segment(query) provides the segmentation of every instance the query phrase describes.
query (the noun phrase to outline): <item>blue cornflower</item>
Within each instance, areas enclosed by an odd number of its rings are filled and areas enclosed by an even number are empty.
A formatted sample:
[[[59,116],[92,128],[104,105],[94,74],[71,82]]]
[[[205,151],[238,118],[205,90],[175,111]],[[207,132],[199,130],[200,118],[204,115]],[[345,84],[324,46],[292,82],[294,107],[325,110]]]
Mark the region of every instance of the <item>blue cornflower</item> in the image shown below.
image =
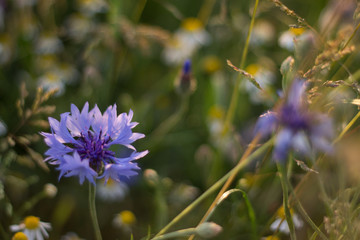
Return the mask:
[[[50,164],[59,166],[57,168],[60,172],[59,179],[63,176],[67,177],[74,176],[78,176],[81,185],[85,179],[94,184],[95,184],[95,178],[104,178],[106,182],[111,178],[116,181],[120,181],[120,177],[129,177],[137,174],[138,166],[134,161],[146,155],[149,151],[138,152],[131,144],[135,141],[144,137],[144,134],[137,133],[133,133],[132,130],[137,124],[136,122],[131,122],[134,113],[130,110],[129,114],[123,113],[117,116],[117,109],[116,104],[108,107],[106,111],[102,114],[96,104],[93,109],[89,111],[89,104],[86,102],[81,112],[73,103],[71,106],[71,112],[62,113],[60,122],[53,118],[49,117],[49,121],[51,129],[51,133],[41,133],[45,138],[45,143],[50,147],[44,154],[48,157],[44,160]],[[114,145],[122,145],[134,151],[127,158],[116,157],[116,153],[112,150]]]
[[[255,127],[255,131],[263,136],[268,136],[276,130],[278,130],[275,140],[275,145],[273,155],[274,160],[282,162],[286,159],[288,152],[292,149],[304,155],[312,156],[312,146],[316,149],[328,153],[332,151],[330,139],[331,140],[333,136],[332,120],[324,114],[323,114],[309,110],[306,101],[306,83],[304,79],[297,78],[294,81],[286,97],[274,110],[261,115]]]

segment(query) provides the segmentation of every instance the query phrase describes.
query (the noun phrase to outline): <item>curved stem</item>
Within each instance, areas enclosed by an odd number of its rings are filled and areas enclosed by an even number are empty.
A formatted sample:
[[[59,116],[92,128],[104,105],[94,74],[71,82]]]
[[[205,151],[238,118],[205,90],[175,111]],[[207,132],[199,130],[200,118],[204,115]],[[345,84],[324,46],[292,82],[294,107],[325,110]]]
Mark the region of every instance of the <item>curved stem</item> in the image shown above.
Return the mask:
[[[293,189],[288,180],[288,185],[291,193],[295,201],[300,212],[309,224],[318,235],[324,240],[328,240],[328,239],[325,235],[317,226],[312,220],[306,212],[296,194]]]
[[[97,218],[95,200],[96,188],[93,184],[89,182],[89,202],[90,214],[94,231],[96,240],[102,240],[101,234]]]
[[[291,213],[289,207],[288,197],[288,193],[287,176],[285,167],[279,163],[277,163],[278,170],[283,191],[283,204],[286,220],[287,223],[289,227],[290,232],[290,236],[291,240],[296,240],[295,227],[292,218]]]
[[[269,140],[269,141],[264,144],[250,155],[242,161],[224,176],[214,184],[206,191],[199,197],[189,205],[159,232],[159,233],[155,235],[155,237],[159,236],[163,234],[169,229],[177,223],[184,217],[189,213],[206,198],[212,194],[225,183],[226,180],[232,175],[237,173],[245,167],[251,162],[262,154],[266,149],[272,145],[272,139]]]
[[[242,78],[240,74],[239,75],[234,86],[233,90],[230,105],[228,110],[227,113],[223,130],[223,134],[227,133],[228,130],[233,120],[237,105],[239,94],[239,86]],[[247,37],[242,55],[241,61],[240,64],[240,69],[243,69],[245,65],[245,62],[248,50],[251,34],[252,31],[254,26],[255,18],[256,13],[259,1],[260,0],[256,0],[255,3],[251,20],[248,32]]]
[[[201,220],[198,225],[199,225],[204,222],[205,222],[209,214],[211,213],[221,197],[229,187],[234,180],[239,171],[236,171],[232,172],[227,180],[219,192],[209,208]],[[250,145],[246,150],[242,157],[241,158],[238,163],[237,166],[241,165],[244,162],[245,158],[246,160],[256,145],[259,139],[260,139],[260,135],[259,134],[255,136],[255,137],[250,144]],[[194,238],[194,235],[193,235],[188,239],[191,240]]]

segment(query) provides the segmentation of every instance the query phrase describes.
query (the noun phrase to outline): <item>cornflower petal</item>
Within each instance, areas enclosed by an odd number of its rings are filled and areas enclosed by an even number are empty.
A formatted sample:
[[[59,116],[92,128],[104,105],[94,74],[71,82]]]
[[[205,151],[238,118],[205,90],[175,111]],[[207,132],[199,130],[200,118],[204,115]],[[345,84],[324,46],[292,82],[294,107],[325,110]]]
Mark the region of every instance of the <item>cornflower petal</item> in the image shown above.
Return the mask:
[[[94,178],[97,176],[97,172],[92,169],[89,165],[89,160],[87,159],[80,159],[80,155],[76,152],[74,152],[73,156],[69,155],[65,155],[63,159],[62,164],[57,169],[60,170],[59,180],[62,176],[68,177],[73,176],[79,176],[80,184],[83,184],[85,178],[92,183],[95,184]]]
[[[275,161],[284,162],[287,156],[288,151],[291,146],[291,140],[293,136],[293,134],[291,131],[291,130],[285,128],[280,131],[276,137],[275,146],[274,152],[273,155]]]
[[[278,126],[278,122],[279,122],[278,118],[277,113],[270,111],[268,111],[260,116],[258,121],[255,127],[255,133],[259,133],[263,136],[265,137],[271,134]]]

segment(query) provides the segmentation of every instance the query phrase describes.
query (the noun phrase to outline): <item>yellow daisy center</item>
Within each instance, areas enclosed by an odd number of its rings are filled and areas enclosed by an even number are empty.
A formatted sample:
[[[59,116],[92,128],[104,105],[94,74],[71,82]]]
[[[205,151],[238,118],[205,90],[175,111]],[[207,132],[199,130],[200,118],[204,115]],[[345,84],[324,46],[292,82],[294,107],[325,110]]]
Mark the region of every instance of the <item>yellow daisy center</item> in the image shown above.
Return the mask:
[[[49,82],[57,82],[59,81],[59,77],[55,74],[51,72],[47,73],[46,74],[46,78],[47,78]]]
[[[114,186],[115,182],[111,179],[109,178],[106,184],[106,187],[110,187]]]
[[[245,71],[254,76],[259,70],[260,68],[260,66],[256,64],[251,64],[247,66],[245,70]]]
[[[136,218],[134,214],[130,211],[126,210],[124,211],[123,211],[119,213],[119,217],[121,220],[121,222],[127,225],[131,225],[135,223],[136,222]]]
[[[285,216],[285,212],[283,206],[281,206],[277,211],[276,215],[280,218],[283,219],[287,218]],[[294,210],[290,209],[290,214],[293,215],[293,211]]]
[[[17,232],[12,238],[12,240],[28,240],[28,237],[22,232]]]
[[[24,219],[25,228],[28,229],[33,230],[38,228],[40,224],[40,219],[37,217],[33,216],[29,216]]]
[[[204,64],[203,62],[204,70],[208,73],[213,73],[217,71],[221,68],[221,64],[220,61],[217,57],[213,56],[209,56],[204,59]]]
[[[298,36],[304,33],[305,29],[304,27],[290,27],[289,31],[293,34],[297,36]]]
[[[199,19],[195,18],[189,18],[185,19],[182,23],[182,28],[188,31],[196,31],[202,28],[203,28],[203,24],[202,23]]]
[[[272,235],[270,236],[268,236],[264,239],[267,240],[280,240],[280,238],[276,236]]]
[[[209,111],[209,116],[214,119],[219,119],[223,118],[224,114],[224,113],[223,109],[217,106],[212,106]]]

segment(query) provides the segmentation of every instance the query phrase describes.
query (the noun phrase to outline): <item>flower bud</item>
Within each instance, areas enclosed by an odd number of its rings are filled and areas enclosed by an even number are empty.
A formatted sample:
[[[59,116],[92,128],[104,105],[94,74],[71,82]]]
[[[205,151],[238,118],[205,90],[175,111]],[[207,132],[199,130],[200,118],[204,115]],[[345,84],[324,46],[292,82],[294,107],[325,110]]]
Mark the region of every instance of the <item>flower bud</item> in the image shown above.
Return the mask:
[[[182,70],[180,74],[177,78],[175,82],[175,87],[177,92],[181,95],[186,95],[191,94],[195,91],[196,85],[196,80],[192,77],[191,68],[191,62],[190,60],[186,60],[184,63]]]
[[[156,171],[152,169],[147,169],[145,170],[143,175],[145,180],[150,186],[154,186],[158,184],[159,182],[159,177]]]
[[[222,230],[222,227],[219,225],[213,222],[207,222],[200,224],[195,230],[197,235],[203,238],[209,238],[217,236]]]
[[[45,183],[44,190],[44,191],[47,197],[48,196],[50,198],[52,198],[56,196],[57,192],[57,187],[54,185],[50,183],[46,184]]]

